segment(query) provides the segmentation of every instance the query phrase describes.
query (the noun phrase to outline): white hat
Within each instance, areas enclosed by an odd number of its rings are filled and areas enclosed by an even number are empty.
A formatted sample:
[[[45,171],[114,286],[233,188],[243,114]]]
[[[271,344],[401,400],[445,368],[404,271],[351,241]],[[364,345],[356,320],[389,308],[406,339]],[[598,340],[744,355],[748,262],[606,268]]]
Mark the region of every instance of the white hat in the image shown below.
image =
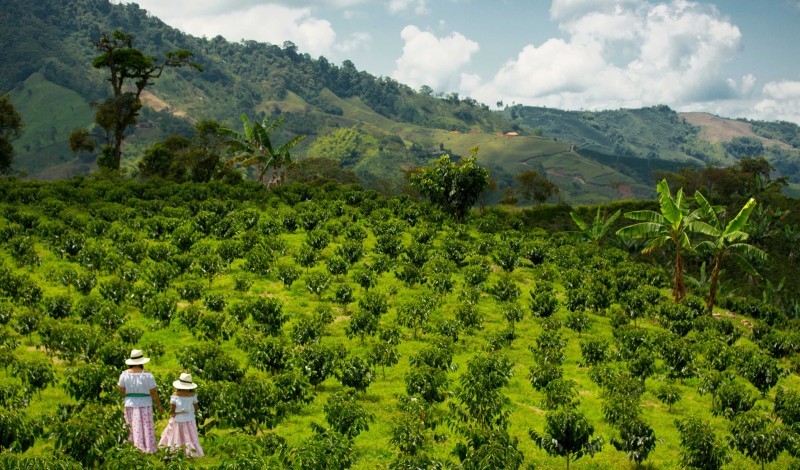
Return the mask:
[[[125,361],[126,365],[141,365],[146,363],[150,361],[150,359],[145,357],[144,356],[142,351],[137,349],[133,349],[130,354],[130,358]]]
[[[173,381],[173,387],[180,389],[188,390],[195,389],[198,385],[192,381],[192,375],[188,373],[181,373],[179,380]]]

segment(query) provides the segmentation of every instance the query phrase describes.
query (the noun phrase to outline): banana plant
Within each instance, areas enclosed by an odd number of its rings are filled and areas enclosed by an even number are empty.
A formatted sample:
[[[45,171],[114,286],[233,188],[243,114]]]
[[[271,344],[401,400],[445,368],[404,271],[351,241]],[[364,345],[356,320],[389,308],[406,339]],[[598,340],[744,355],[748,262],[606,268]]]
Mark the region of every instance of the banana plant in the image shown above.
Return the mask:
[[[711,237],[711,239],[702,241],[695,246],[695,250],[708,253],[714,257],[714,266],[711,273],[708,298],[706,304],[707,310],[711,313],[715,301],[720,271],[723,261],[730,256],[746,273],[758,278],[760,276],[747,258],[752,258],[762,261],[766,260],[766,253],[747,242],[749,235],[745,230],[748,219],[757,203],[754,198],[750,198],[735,216],[727,224],[719,217],[723,212],[722,208],[712,206],[698,190],[695,194],[695,200],[700,208],[702,219],[692,222],[692,229],[697,232]]]
[[[642,251],[645,255],[671,245],[675,251],[673,294],[673,298],[676,303],[685,297],[686,293],[683,271],[683,254],[693,249],[689,234],[697,230],[696,223],[701,217],[702,211],[698,209],[690,212],[688,199],[684,197],[684,193],[682,188],[678,190],[675,196],[672,195],[666,179],[661,179],[656,188],[659,195],[660,212],[649,210],[634,211],[625,213],[625,217],[639,222],[619,229],[616,234],[624,238],[643,239],[648,241]]]
[[[601,208],[598,206],[596,215],[591,225],[586,222],[575,212],[571,210],[570,215],[574,222],[579,227],[580,231],[570,232],[573,236],[579,239],[591,242],[599,246],[600,241],[606,234],[612,225],[622,213],[619,209],[607,219],[603,220],[601,213]]]
[[[248,120],[245,114],[241,114],[244,133],[227,128],[220,128],[220,133],[225,139],[225,143],[233,155],[226,163],[226,168],[237,164],[241,166],[248,166],[257,165],[259,182],[269,187],[279,185],[283,183],[286,168],[292,163],[290,150],[304,139],[305,135],[296,136],[277,148],[273,146],[270,134],[283,123],[283,116],[271,121],[268,116],[261,122]]]

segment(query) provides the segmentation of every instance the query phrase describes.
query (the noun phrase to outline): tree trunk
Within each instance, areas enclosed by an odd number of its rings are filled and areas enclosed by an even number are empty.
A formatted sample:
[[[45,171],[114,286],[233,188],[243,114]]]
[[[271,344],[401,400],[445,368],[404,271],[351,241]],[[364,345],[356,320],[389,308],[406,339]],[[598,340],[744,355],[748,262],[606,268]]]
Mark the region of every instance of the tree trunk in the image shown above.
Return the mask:
[[[673,294],[674,302],[677,303],[685,297],[685,286],[683,278],[682,267],[681,249],[679,245],[676,246],[675,271],[674,275]]]
[[[707,301],[707,309],[710,314],[712,312],[717,292],[718,278],[722,260],[722,256],[718,256],[715,261],[715,264],[711,274],[710,282],[710,286],[709,293]]]
[[[113,149],[114,163],[114,169],[119,172],[121,165],[121,146],[124,139],[124,134],[125,128],[118,125],[114,131],[114,145]]]

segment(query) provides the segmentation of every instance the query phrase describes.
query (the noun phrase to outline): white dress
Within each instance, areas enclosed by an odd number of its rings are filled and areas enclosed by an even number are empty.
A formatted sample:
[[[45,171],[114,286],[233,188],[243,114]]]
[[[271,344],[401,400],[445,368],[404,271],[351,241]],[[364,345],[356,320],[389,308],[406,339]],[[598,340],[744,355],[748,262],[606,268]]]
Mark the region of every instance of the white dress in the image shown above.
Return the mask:
[[[125,388],[124,409],[125,419],[130,429],[129,438],[137,448],[145,452],[156,453],[156,447],[153,412],[152,408],[153,404],[150,390],[157,388],[153,375],[148,372],[133,373],[126,370],[119,376],[118,386]]]
[[[195,415],[194,406],[198,401],[196,395],[186,396],[180,396],[173,394],[170,399],[170,403],[175,406],[175,416],[170,419],[168,424],[163,432],[159,443],[159,447],[169,447],[174,449],[183,448],[187,456],[194,457],[203,457],[204,453],[199,442]]]

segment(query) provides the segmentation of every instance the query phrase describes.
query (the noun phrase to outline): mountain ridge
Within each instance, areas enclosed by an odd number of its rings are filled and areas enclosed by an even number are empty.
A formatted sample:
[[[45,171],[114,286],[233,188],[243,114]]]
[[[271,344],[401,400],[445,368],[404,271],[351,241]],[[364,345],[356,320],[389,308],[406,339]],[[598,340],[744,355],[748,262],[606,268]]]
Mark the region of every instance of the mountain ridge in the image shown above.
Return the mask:
[[[84,111],[108,92],[102,72],[91,68],[92,49],[89,40],[101,31],[121,29],[135,37],[135,46],[154,54],[177,48],[192,50],[205,70],[201,74],[182,70],[167,72],[144,99],[147,108],[139,120],[149,125],[135,131],[126,148],[129,170],[149,144],[171,133],[190,133],[193,120],[214,119],[235,128],[242,112],[252,118],[283,115],[286,119],[278,139],[301,133],[309,136],[296,152],[298,159],[310,156],[315,142],[342,127],[354,127],[376,139],[376,148],[360,149],[362,159],[375,152],[382,165],[353,165],[367,186],[379,184],[398,191],[403,168],[427,164],[441,150],[462,156],[481,135],[480,161],[491,169],[500,189],[513,183],[513,176],[530,168],[552,176],[561,187],[565,200],[581,202],[652,196],[652,177],[645,176],[650,166],[673,168],[675,161],[683,165],[729,165],[742,156],[731,154],[724,140],[713,140],[725,123],[750,128],[750,133],[736,134],[732,139],[753,139],[762,143],[763,151],[781,174],[791,175],[797,185],[798,145],[793,139],[800,134],[796,126],[758,125],[783,139],[762,136],[745,122],[715,117],[698,126],[695,114],[680,114],[663,105],[632,110],[581,112],[515,105],[496,112],[466,96],[418,92],[389,78],[371,76],[346,60],[338,67],[323,57],[313,59],[288,42],[281,46],[252,41],[230,42],[222,38],[197,38],[178,31],[133,4],[112,4],[106,0],[78,0],[65,4],[52,0],[31,4],[18,0],[8,0],[1,16],[11,27],[0,33],[1,93],[10,92],[14,103],[21,102],[27,133],[17,144],[17,163],[36,177],[68,177],[86,170],[86,162],[70,154],[66,146],[66,127],[90,127],[92,114]],[[59,86],[80,96],[83,104],[76,104],[74,95],[51,102],[82,109],[64,121],[43,129],[37,123],[48,122],[47,110],[34,104],[33,94],[46,90],[52,95]],[[566,149],[546,158],[540,157],[550,140],[561,143]],[[510,131],[520,134],[514,142],[497,136]],[[631,185],[624,194],[613,188]],[[585,159],[600,167],[588,169]]]

